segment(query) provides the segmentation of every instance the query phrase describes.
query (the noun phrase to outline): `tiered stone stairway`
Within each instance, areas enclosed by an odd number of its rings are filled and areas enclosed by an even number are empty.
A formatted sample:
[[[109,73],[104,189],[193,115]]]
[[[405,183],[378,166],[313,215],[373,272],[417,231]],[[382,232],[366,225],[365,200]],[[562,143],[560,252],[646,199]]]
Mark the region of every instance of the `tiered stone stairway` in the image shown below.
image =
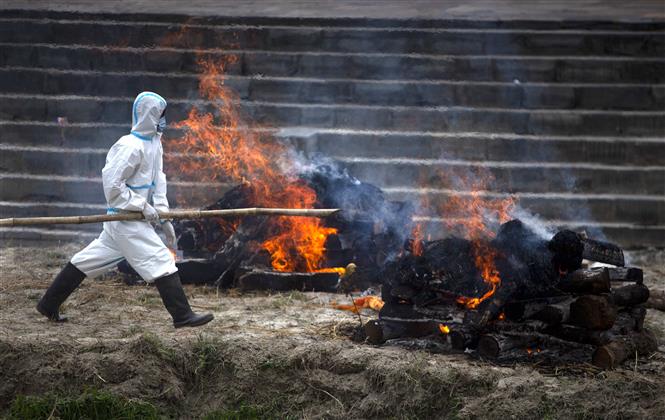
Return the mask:
[[[598,228],[625,246],[665,245],[665,23],[549,22],[396,21],[361,19],[197,18],[161,15],[104,15],[49,12],[3,11],[0,15],[0,217],[101,213],[105,208],[99,176],[107,148],[129,129],[132,98],[142,90],[155,90],[169,100],[171,122],[183,118],[194,103],[205,108],[197,93],[198,58],[237,55],[238,61],[228,67],[228,84],[237,90],[247,113],[260,125],[276,127],[278,136],[291,138],[305,153],[321,152],[339,160],[362,180],[378,184],[391,198],[417,200],[425,193],[431,203],[443,200],[453,191],[442,188],[422,189],[417,180],[445,167],[468,168],[484,166],[496,177],[496,186],[489,196],[517,195],[522,205],[555,225]],[[0,238],[15,239],[63,239],[95,237],[101,226],[2,228]],[[192,185],[173,183],[170,189],[173,198]]]

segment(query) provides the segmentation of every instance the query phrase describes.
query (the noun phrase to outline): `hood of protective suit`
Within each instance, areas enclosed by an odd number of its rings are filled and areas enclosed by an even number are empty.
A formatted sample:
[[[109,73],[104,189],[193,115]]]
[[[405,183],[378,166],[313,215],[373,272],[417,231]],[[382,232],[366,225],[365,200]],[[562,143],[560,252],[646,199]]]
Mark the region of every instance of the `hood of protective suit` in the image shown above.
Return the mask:
[[[142,92],[136,98],[133,104],[132,111],[132,127],[131,134],[135,135],[143,140],[149,141],[153,139],[157,133],[157,126],[162,115],[167,105],[166,100],[159,95],[153,92]]]

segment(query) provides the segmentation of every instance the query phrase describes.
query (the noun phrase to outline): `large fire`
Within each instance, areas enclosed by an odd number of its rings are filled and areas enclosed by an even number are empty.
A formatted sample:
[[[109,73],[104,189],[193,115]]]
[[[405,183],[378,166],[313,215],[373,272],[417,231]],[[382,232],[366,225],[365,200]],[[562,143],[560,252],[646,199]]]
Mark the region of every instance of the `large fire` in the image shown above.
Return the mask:
[[[288,148],[261,130],[253,129],[240,114],[239,101],[233,90],[224,85],[224,68],[229,62],[218,62],[202,61],[199,88],[201,96],[211,102],[212,112],[203,112],[193,107],[186,119],[176,124],[177,128],[183,129],[184,136],[166,142],[170,153],[169,167],[178,169],[178,175],[199,181],[244,183],[248,188],[252,205],[262,207],[313,208],[317,201],[316,192],[297,177]],[[340,271],[344,269],[322,269],[326,238],[330,235],[336,233],[336,229],[323,226],[320,218],[296,217],[278,217],[270,220],[270,232],[274,235],[262,243],[262,247],[270,253],[272,266],[275,270],[304,272],[325,271]]]
[[[472,297],[460,296],[457,301],[468,308],[473,309],[494,294],[501,283],[501,278],[495,264],[497,252],[490,244],[495,235],[494,225],[507,222],[511,219],[510,213],[515,207],[515,198],[511,197],[503,199],[489,199],[482,194],[492,180],[491,175],[485,171],[479,170],[475,173],[455,178],[455,188],[466,192],[452,195],[438,208],[434,209],[448,229],[461,230],[463,235],[472,242],[475,264],[484,282],[488,285],[489,289],[480,297]],[[450,176],[444,172],[439,174],[443,183],[450,184]],[[414,228],[413,232],[422,237],[423,226],[418,224]],[[461,214],[465,217],[455,217]]]

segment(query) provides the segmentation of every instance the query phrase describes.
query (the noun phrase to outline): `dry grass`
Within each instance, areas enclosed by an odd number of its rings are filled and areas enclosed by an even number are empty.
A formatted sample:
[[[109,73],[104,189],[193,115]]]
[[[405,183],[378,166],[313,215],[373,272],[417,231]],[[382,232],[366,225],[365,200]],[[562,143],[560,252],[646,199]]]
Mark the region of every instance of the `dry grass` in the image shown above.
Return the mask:
[[[88,389],[122,398],[147,402],[162,414],[184,418],[401,418],[659,418],[665,410],[665,365],[662,353],[610,373],[578,366],[545,371],[526,366],[498,367],[459,355],[436,354],[393,347],[376,347],[352,343],[348,338],[358,319],[352,314],[331,309],[330,300],[339,300],[339,296],[313,293],[256,294],[218,293],[206,288],[186,288],[194,307],[214,311],[217,320],[202,329],[174,330],[154,288],[124,285],[114,274],[100,280],[86,280],[64,307],[72,322],[62,325],[49,324],[34,311],[35,302],[76,246],[44,249],[0,248],[0,373],[0,413],[7,410],[17,395],[33,395],[73,402]],[[651,286],[660,287],[663,260],[656,258],[646,280]],[[664,335],[664,314],[652,312],[648,323]]]

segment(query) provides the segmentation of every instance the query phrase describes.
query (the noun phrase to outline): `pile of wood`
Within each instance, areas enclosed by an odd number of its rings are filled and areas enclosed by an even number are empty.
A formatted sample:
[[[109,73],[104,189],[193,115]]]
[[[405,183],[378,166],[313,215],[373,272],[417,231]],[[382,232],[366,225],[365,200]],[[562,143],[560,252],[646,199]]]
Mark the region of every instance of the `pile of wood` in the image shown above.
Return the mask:
[[[564,229],[548,240],[538,236],[519,220],[513,220],[501,225],[494,239],[483,245],[483,249],[493,249],[495,266],[500,275],[501,282],[497,289],[478,305],[466,305],[470,297],[487,295],[490,287],[483,279],[474,261],[474,245],[471,241],[454,237],[424,243],[420,253],[406,252],[383,271],[382,296],[385,302],[377,320],[367,323],[363,329],[369,342],[379,344],[388,340],[428,336],[444,337],[454,350],[467,351],[484,358],[509,363],[530,359],[558,364],[566,362],[592,362],[601,368],[614,368],[626,360],[650,354],[658,348],[653,335],[643,327],[647,307],[657,305],[657,299],[650,299],[650,291],[643,283],[643,272],[640,268],[624,267],[623,251],[614,244],[594,240]],[[605,264],[596,268],[583,268],[584,259]]]
[[[643,306],[649,298],[649,290],[643,283],[643,271],[637,268],[607,267],[595,269],[581,269],[567,275],[559,285],[559,289],[567,294],[525,302],[511,302],[506,305],[502,318],[506,321],[498,321],[487,326],[485,330],[475,329],[469,324],[461,325],[450,333],[451,345],[457,349],[475,348],[480,356],[493,359],[506,359],[528,351],[545,349],[555,346],[560,353],[584,347],[577,344],[593,346],[592,363],[602,368],[614,368],[626,360],[650,354],[657,349],[656,338],[643,326],[647,309]]]

